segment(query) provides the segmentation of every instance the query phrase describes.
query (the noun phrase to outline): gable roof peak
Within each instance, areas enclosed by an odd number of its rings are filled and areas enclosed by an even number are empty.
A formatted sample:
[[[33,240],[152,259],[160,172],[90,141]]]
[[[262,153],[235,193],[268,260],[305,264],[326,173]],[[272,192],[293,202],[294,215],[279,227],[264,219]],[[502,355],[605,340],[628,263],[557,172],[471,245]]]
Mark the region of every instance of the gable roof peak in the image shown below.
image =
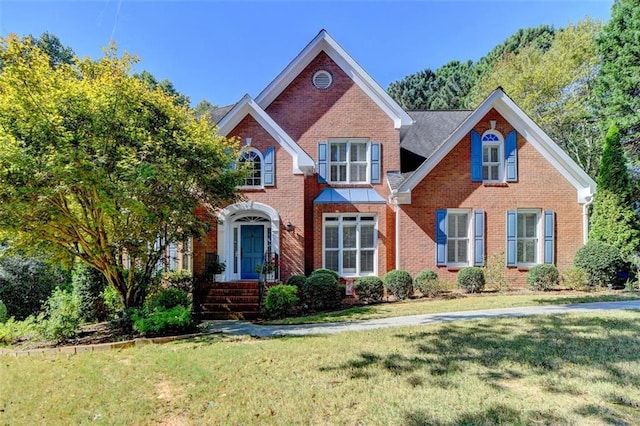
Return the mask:
[[[394,121],[394,127],[398,129],[413,124],[413,120],[386,92],[329,34],[326,30],[322,29],[318,34],[254,100],[265,110],[317,56],[321,52],[326,53],[354,82],[362,90]]]

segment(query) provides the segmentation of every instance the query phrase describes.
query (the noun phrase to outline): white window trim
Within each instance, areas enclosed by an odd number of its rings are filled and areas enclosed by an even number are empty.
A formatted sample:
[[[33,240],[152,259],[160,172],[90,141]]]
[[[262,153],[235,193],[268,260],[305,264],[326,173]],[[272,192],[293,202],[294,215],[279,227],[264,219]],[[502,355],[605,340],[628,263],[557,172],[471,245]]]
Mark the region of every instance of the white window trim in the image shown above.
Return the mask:
[[[239,185],[238,189],[264,189],[264,171],[265,167],[263,154],[257,149],[252,147],[248,147],[241,150],[240,155],[238,159],[238,163],[240,163],[240,160],[245,153],[249,152],[253,152],[257,154],[260,161],[260,185]]]
[[[505,141],[503,135],[495,129],[489,129],[482,134],[480,140],[481,140],[482,154],[482,172],[484,176],[484,172],[485,164],[496,164],[492,162],[490,163],[485,163],[484,158],[484,153],[485,147],[490,146],[498,146],[498,162],[499,166],[498,173],[498,179],[495,180],[491,179],[484,179],[483,177],[483,182],[492,183],[500,183],[505,181],[505,168],[504,147]],[[484,141],[485,136],[490,134],[495,136],[500,140],[496,141]]]
[[[365,184],[370,183],[372,162],[371,159],[371,141],[367,138],[329,138],[327,141],[327,182],[333,184],[344,185]],[[351,181],[351,175],[350,165],[351,163],[350,156],[351,144],[354,143],[361,144],[366,143],[366,175],[364,180],[360,181]],[[331,148],[332,144],[338,144],[341,143],[347,143],[346,158],[346,162],[334,162],[331,158]],[[342,181],[331,179],[331,169],[332,165],[337,163],[340,164],[346,163],[346,180]]]
[[[336,223],[339,230],[338,235],[338,248],[331,251],[338,251],[338,276],[347,278],[365,276],[377,276],[378,264],[378,215],[373,213],[344,214],[336,213],[330,214],[323,214],[322,225],[322,267],[326,269],[326,218],[338,218],[338,220],[331,223]],[[343,242],[342,231],[342,225],[344,217],[356,217],[356,263],[356,269],[355,273],[351,273],[345,274],[342,265]],[[360,256],[361,251],[360,242],[360,223],[373,224],[373,272],[361,273]],[[374,221],[367,221],[361,222],[360,217],[373,217]]]
[[[541,241],[541,236],[544,236],[544,223],[542,211],[541,209],[529,208],[516,209],[516,265],[520,268],[529,268],[544,263],[543,243]],[[536,262],[532,263],[520,262],[518,258],[518,242],[524,238],[518,237],[518,218],[520,214],[536,214],[536,246],[535,250],[536,254]]]
[[[473,237],[472,233],[473,227],[473,213],[471,209],[458,209],[455,208],[451,209],[447,209],[445,228],[447,232],[447,249],[445,255],[447,268],[459,268],[472,265],[473,251]],[[453,214],[467,214],[467,262],[449,262],[448,255],[449,239],[450,241],[448,230],[450,215]]]

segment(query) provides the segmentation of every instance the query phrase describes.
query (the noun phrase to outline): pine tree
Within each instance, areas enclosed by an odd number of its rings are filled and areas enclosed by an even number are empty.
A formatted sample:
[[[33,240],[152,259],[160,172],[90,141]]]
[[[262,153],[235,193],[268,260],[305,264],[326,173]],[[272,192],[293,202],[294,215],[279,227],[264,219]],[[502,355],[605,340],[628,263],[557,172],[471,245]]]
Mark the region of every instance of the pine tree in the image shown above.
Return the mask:
[[[620,134],[619,130],[614,123],[609,129],[606,136],[603,148],[600,172],[598,176],[597,183],[599,190],[607,190],[617,194],[626,205],[630,200],[631,184],[624,152],[621,142]]]
[[[596,106],[603,122],[608,123],[612,120],[619,126],[624,145],[628,148],[633,162],[638,162],[640,154],[640,95],[640,24],[640,2],[636,0],[615,0],[610,21],[605,25],[601,34],[597,41],[598,51],[602,58],[602,62],[596,85],[597,98]]]

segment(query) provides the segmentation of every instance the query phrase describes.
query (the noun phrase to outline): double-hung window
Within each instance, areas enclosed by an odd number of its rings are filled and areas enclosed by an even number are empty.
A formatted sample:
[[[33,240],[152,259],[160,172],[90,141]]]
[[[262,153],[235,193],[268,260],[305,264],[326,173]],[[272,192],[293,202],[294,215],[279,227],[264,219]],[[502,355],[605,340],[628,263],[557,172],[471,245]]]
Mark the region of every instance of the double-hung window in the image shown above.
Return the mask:
[[[507,211],[507,266],[528,267],[532,265],[543,263],[553,264],[555,260],[555,213],[551,211],[543,211],[539,209],[519,209]]]
[[[377,219],[375,215],[360,214],[360,215],[347,214],[343,215],[325,215],[323,221],[323,267],[336,271],[340,276],[350,276],[373,275],[376,269]]]
[[[502,137],[497,131],[489,131],[482,135],[482,177],[483,181],[501,181],[503,174],[502,170],[503,158],[502,150],[503,148],[503,142]]]
[[[538,237],[539,219],[539,211],[534,211],[525,210],[517,212],[517,233],[516,237],[517,245],[517,263],[523,265],[538,264],[539,241]]]
[[[368,182],[369,164],[369,142],[365,139],[355,139],[351,140],[329,140],[329,181],[335,183],[364,183]]]
[[[436,209],[436,265],[455,268],[467,266],[483,266],[485,254],[485,212],[481,210],[475,210],[455,208],[456,209]]]

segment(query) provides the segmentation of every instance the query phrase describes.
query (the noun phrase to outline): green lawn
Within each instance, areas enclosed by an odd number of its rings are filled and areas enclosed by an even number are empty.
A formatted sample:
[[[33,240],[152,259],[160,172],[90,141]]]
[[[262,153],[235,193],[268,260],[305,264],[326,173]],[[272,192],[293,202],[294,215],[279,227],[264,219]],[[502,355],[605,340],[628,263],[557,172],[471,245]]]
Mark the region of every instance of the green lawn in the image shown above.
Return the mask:
[[[220,336],[107,352],[85,353],[72,356],[0,357],[0,424],[216,424],[388,424],[392,425],[573,424],[638,424],[640,410],[640,312],[613,312],[609,313],[485,320],[324,336],[259,339]]]
[[[336,312],[331,312],[301,317],[296,317],[267,321],[266,324],[296,324],[353,321],[411,315],[502,308],[532,306],[554,304],[563,304],[640,299],[640,292],[601,291],[595,292],[579,292],[575,291],[563,292],[531,292],[524,290],[518,293],[507,293],[503,294],[487,293],[476,295],[466,295],[459,293],[451,293],[452,299],[421,299],[364,306],[359,306]]]

